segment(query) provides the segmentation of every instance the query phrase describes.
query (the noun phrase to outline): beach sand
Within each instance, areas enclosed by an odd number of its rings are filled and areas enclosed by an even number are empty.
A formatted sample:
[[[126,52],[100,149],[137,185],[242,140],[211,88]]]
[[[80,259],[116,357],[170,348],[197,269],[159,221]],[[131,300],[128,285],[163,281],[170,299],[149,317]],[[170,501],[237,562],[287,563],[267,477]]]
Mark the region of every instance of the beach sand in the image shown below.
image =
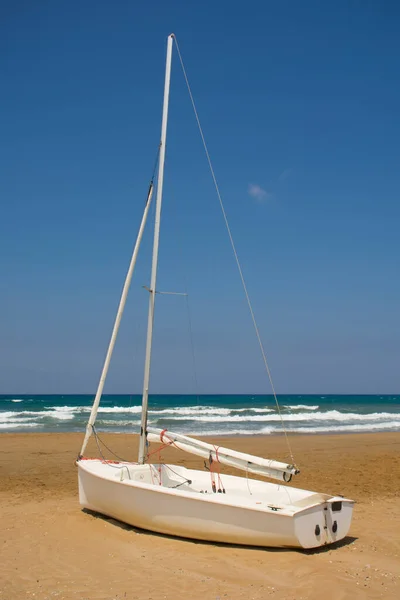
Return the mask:
[[[396,433],[327,436],[290,436],[294,457],[303,471],[295,480],[295,486],[327,493],[341,494],[356,500],[352,528],[344,543],[316,551],[275,550],[201,543],[139,531],[110,519],[83,512],[78,504],[76,459],[82,440],[81,434],[0,434],[0,600],[41,599],[170,599],[218,600],[271,598],[288,600],[323,599],[399,598],[400,591],[400,435]],[[229,447],[267,457],[286,460],[287,452],[283,435],[213,440]],[[124,458],[136,459],[137,436],[113,435],[103,435],[105,442]],[[202,468],[202,460],[170,449],[163,452],[163,460]],[[87,454],[96,455],[92,445]]]

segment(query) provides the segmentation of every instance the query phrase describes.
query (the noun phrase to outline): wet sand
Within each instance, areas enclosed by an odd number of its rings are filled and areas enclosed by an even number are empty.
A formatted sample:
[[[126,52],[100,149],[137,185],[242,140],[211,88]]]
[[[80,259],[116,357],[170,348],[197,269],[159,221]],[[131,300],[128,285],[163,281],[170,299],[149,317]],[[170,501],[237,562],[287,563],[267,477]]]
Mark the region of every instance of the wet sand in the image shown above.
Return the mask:
[[[0,600],[27,598],[44,599],[185,599],[261,599],[269,597],[288,600],[320,599],[397,598],[400,592],[400,433],[327,436],[290,436],[291,446],[301,473],[292,483],[297,487],[346,496],[357,501],[349,537],[337,546],[314,551],[277,550],[207,544],[143,532],[108,519],[82,511],[78,503],[76,458],[82,441],[82,434],[0,434]],[[280,460],[289,460],[284,436],[214,438],[213,442],[243,451]],[[138,436],[108,434],[101,437],[122,458],[136,460]],[[164,461],[202,469],[202,459],[169,449],[162,454]],[[87,454],[93,456],[98,454],[91,441]]]

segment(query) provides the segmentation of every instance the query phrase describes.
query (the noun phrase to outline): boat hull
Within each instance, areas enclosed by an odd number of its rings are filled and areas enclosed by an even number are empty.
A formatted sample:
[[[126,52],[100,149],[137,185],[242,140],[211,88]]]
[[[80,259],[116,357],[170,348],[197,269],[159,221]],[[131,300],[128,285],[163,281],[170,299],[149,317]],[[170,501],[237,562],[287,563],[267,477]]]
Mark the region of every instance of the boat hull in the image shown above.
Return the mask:
[[[209,474],[180,467],[163,465],[159,469],[150,465],[112,465],[94,461],[78,461],[79,495],[81,506],[139,528],[159,533],[212,542],[272,547],[313,548],[338,541],[346,536],[350,527],[353,505],[353,501],[313,493],[308,491],[239,477],[223,476],[226,493],[212,493]],[[179,474],[180,479],[168,478],[167,468]],[[179,484],[184,477],[191,483]],[[158,474],[160,470],[163,481],[159,484]]]

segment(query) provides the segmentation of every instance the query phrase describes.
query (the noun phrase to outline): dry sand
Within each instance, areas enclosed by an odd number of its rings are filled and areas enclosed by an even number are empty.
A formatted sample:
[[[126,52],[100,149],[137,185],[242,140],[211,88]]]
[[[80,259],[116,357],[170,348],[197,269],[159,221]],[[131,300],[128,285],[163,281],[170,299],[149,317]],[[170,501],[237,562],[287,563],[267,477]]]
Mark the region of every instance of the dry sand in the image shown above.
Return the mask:
[[[78,503],[75,459],[82,441],[82,434],[0,434],[0,600],[53,599],[192,599],[214,600],[275,598],[289,600],[322,599],[400,598],[400,434],[394,433],[326,436],[293,436],[291,440],[294,454],[302,470],[294,485],[323,492],[343,494],[357,501],[349,537],[340,545],[315,551],[276,550],[200,543],[143,532],[108,519],[83,512]],[[223,439],[224,445],[252,453],[287,460],[284,437],[239,437],[232,440]],[[103,439],[125,458],[136,457],[137,436],[107,435]],[[201,460],[169,450],[162,453],[165,460],[189,466],[202,466]]]

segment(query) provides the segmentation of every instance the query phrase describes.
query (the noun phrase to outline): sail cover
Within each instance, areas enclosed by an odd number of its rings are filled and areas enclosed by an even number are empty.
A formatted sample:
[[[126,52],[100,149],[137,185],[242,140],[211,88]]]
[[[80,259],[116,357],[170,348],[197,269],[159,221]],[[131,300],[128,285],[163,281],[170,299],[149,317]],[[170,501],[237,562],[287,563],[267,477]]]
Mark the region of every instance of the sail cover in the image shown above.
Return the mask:
[[[194,454],[210,460],[210,462],[216,462],[251,473],[282,481],[289,482],[294,474],[298,474],[299,470],[293,465],[288,464],[243,453],[197,440],[187,436],[173,433],[169,431],[149,427],[147,431],[147,437],[150,442],[156,442],[166,444],[186,452]]]

